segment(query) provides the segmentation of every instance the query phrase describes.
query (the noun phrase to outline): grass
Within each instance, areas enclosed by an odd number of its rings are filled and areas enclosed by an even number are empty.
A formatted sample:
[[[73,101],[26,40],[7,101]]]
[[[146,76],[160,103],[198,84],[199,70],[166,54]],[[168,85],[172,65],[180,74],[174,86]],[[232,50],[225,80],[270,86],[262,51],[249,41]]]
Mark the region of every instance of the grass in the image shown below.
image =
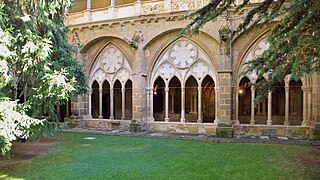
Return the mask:
[[[222,143],[218,144],[207,142],[202,142],[185,140],[163,139],[155,139],[94,135],[70,133],[60,133],[61,139],[66,143],[50,148],[48,156],[35,158],[28,162],[13,168],[0,170],[0,178],[11,179],[19,178],[26,179],[317,179],[316,175],[308,174],[307,177],[304,171],[308,168],[296,161],[291,158],[311,150],[313,147],[288,145],[249,144],[241,143]],[[93,140],[85,140],[84,138],[89,136],[97,138]],[[90,146],[83,146],[83,144],[90,144]]]

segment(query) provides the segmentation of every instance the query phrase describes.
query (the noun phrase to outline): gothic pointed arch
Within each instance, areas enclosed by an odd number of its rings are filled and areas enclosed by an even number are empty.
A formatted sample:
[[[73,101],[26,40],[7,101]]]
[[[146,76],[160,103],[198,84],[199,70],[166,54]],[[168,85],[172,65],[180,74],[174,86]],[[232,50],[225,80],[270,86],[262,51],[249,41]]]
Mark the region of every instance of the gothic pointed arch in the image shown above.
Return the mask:
[[[109,43],[103,48],[102,48],[96,57],[92,67],[89,74],[90,82],[94,79],[95,79],[99,80],[100,84],[103,80],[107,80],[112,84],[117,80],[121,81],[121,83],[123,83],[127,81],[127,80],[131,78],[132,70],[132,69],[127,57],[125,55],[118,47],[111,43]]]

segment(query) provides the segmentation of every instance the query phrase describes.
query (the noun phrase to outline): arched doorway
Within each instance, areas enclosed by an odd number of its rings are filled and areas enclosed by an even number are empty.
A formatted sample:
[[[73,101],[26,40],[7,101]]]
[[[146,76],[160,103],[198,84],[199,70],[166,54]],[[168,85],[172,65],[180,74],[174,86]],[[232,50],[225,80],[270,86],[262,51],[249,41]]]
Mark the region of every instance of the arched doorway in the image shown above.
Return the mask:
[[[114,94],[114,118],[117,119],[121,119],[122,113],[122,86],[119,80],[117,80],[114,84],[113,90]]]
[[[124,119],[130,120],[131,118],[132,120],[132,81],[130,80],[128,80],[125,85],[125,115]]]
[[[239,114],[238,119],[239,117],[240,124],[250,124],[251,110],[251,90],[249,84],[250,80],[246,77],[243,77],[240,82],[237,94],[238,94],[238,112]]]
[[[99,85],[97,81],[94,81],[92,84],[91,88],[92,92],[91,97],[91,113],[93,114],[91,114],[93,118],[98,118],[99,116],[99,103],[100,105],[99,100]]]
[[[110,85],[108,81],[104,81],[102,89],[103,89],[102,96],[102,115],[104,119],[109,119],[110,117]]]
[[[165,93],[165,83],[161,77],[158,77],[154,83],[153,90],[153,107],[154,117],[155,121],[164,121],[164,107],[165,99],[164,101]]]
[[[213,123],[215,119],[216,109],[215,89],[215,84],[213,80],[210,76],[206,76],[202,82],[201,88],[202,90],[202,104],[203,122],[206,123]]]
[[[198,114],[198,84],[196,80],[193,76],[191,76],[187,79],[185,87],[185,103],[186,121],[189,122],[196,122],[197,120]]]
[[[169,117],[170,121],[175,122],[179,122],[181,118],[181,84],[179,80],[175,75],[170,81],[169,86]]]

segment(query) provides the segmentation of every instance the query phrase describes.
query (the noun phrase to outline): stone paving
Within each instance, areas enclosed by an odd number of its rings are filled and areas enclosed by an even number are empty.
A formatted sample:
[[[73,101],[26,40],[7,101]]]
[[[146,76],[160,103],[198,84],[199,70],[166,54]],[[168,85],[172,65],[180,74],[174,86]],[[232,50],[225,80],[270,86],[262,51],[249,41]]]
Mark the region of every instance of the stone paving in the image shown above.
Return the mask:
[[[303,145],[320,146],[320,140],[298,139],[283,137],[256,136],[245,137],[229,138],[220,138],[213,135],[191,134],[179,134],[173,133],[151,132],[141,132],[137,133],[137,132],[109,130],[98,129],[84,128],[73,128],[71,129],[63,129],[62,132],[72,132],[83,133],[94,134],[114,136],[126,136],[131,137],[154,138],[160,138],[181,139],[192,140],[203,141],[207,141],[217,143],[257,143],[280,144],[290,144]]]

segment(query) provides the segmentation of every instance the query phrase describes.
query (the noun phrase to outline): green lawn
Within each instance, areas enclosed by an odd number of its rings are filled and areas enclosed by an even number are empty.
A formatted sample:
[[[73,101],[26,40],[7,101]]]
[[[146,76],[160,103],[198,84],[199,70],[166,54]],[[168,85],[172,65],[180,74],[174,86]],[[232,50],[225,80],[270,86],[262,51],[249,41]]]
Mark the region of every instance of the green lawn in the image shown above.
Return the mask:
[[[156,139],[94,135],[70,133],[61,133],[60,136],[65,143],[51,148],[49,151],[49,155],[33,159],[29,162],[12,169],[0,170],[0,178],[11,179],[11,178],[34,179],[147,179],[317,179],[316,175],[312,175],[310,168],[295,160],[298,156],[312,150],[313,147],[302,146],[284,145],[251,144],[239,143],[215,143],[184,140],[164,139]],[[88,140],[82,139],[89,136],[97,138],[93,140]],[[305,172],[306,168],[310,171],[307,175]],[[83,146],[83,144],[90,144],[90,146]]]

